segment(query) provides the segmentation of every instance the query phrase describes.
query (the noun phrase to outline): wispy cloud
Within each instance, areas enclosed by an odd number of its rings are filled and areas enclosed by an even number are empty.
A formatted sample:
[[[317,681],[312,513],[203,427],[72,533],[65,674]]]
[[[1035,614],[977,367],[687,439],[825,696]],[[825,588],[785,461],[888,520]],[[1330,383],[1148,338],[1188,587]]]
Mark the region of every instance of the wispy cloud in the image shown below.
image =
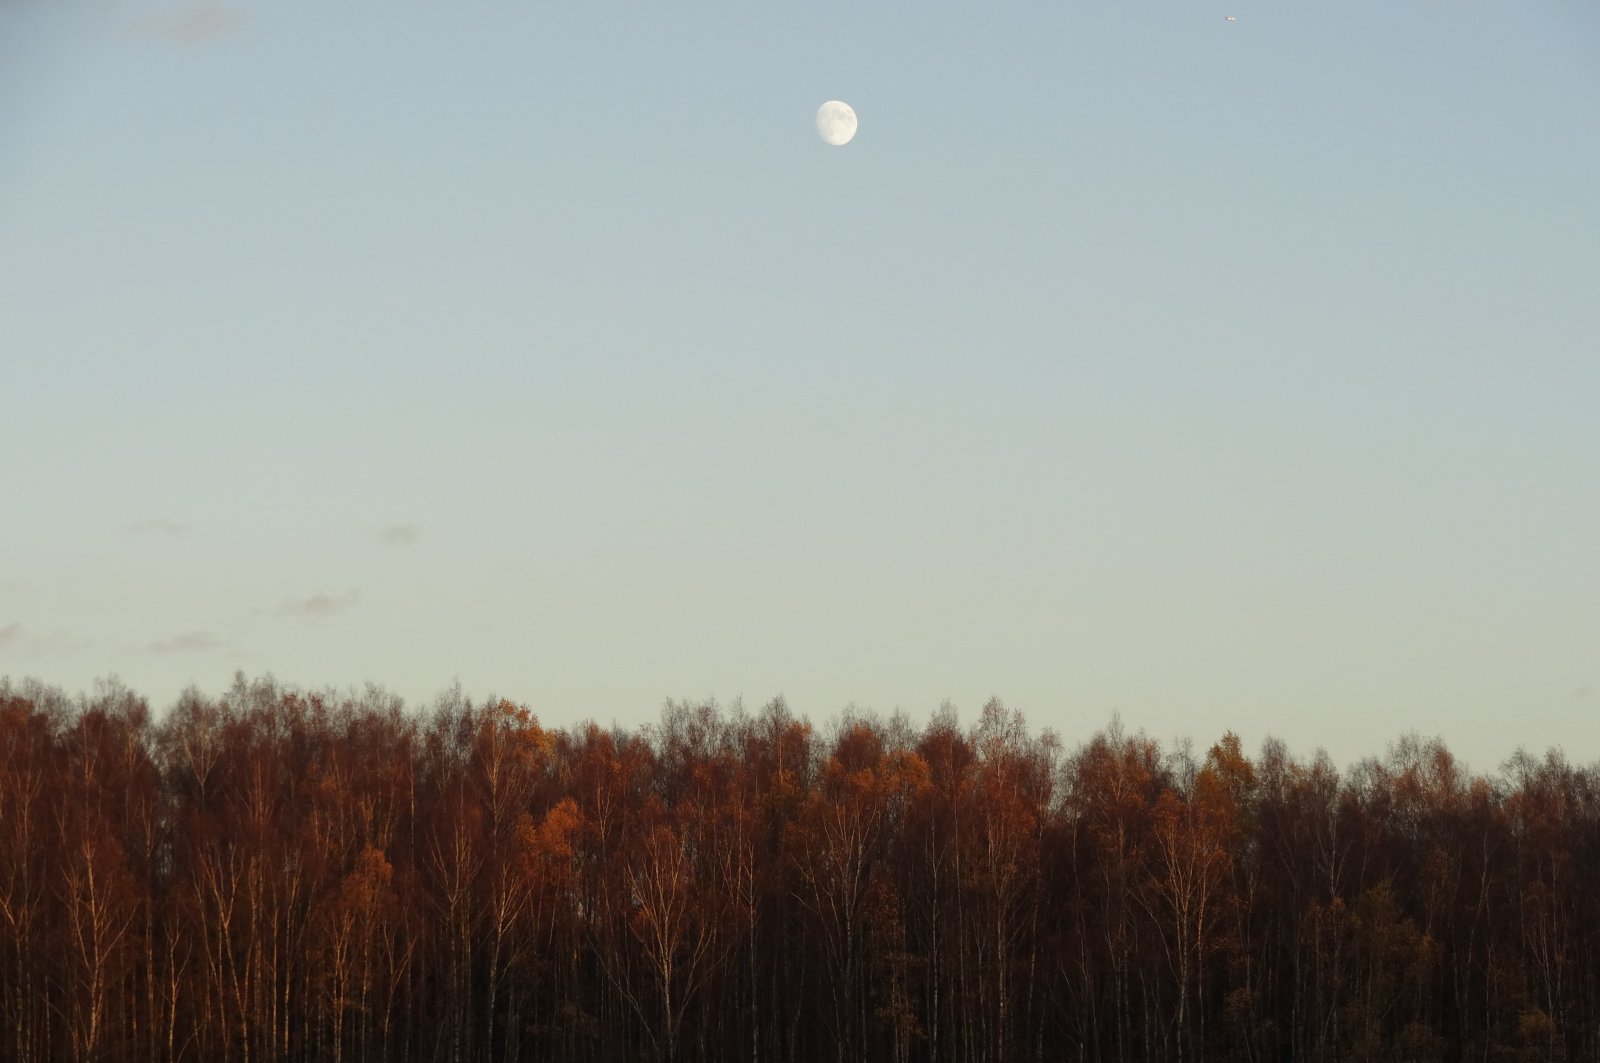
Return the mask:
[[[66,654],[81,651],[93,646],[92,640],[82,638],[64,630],[57,629],[46,635],[36,637],[27,645],[31,652],[43,654]]]
[[[0,628],[0,649],[17,649],[32,654],[52,654],[76,652],[91,646],[90,642],[59,629],[44,635],[30,635],[20,622],[14,622]]]
[[[203,631],[190,631],[151,643],[147,648],[148,652],[159,654],[168,654],[210,651],[224,647],[224,643],[213,634]]]
[[[130,535],[147,536],[151,535],[169,537],[178,537],[183,535],[189,530],[187,526],[165,518],[137,522],[124,527],[124,532]]]
[[[162,40],[183,45],[203,44],[233,32],[243,25],[245,17],[242,11],[224,4],[219,0],[195,0],[185,6],[172,11],[144,16],[131,24],[130,32],[137,36]]]
[[[1593,696],[1596,688],[1586,685],[1577,688],[1573,691],[1572,698],[1581,700],[1589,698]]]
[[[378,538],[387,545],[394,546],[407,546],[416,543],[420,538],[421,533],[418,525],[406,523],[387,526],[378,532]]]
[[[279,611],[285,614],[311,618],[319,618],[333,615],[353,607],[359,600],[359,591],[352,590],[342,594],[332,594],[320,593],[304,599],[295,599],[287,601],[281,606]]]

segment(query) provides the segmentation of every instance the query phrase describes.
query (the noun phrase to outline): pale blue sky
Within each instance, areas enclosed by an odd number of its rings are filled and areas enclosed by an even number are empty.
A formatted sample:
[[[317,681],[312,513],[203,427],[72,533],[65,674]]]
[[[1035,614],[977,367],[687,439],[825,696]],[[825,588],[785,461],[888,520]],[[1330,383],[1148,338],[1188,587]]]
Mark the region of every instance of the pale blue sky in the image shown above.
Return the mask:
[[[79,689],[112,672],[165,707],[188,682],[217,692],[238,668],[303,685],[381,683],[418,702],[453,682],[526,701],[549,722],[652,720],[663,698],[788,699],[817,720],[856,705],[923,715],[949,697],[971,717],[992,693],[1075,742],[1116,713],[1157,736],[1277,735],[1347,763],[1415,727],[1487,770],[1520,744],[1600,758],[1600,17],[1591,0],[1029,4],[174,3],[11,1],[0,10],[0,671]],[[834,97],[856,107],[861,131],[844,149],[817,139],[814,109]]]

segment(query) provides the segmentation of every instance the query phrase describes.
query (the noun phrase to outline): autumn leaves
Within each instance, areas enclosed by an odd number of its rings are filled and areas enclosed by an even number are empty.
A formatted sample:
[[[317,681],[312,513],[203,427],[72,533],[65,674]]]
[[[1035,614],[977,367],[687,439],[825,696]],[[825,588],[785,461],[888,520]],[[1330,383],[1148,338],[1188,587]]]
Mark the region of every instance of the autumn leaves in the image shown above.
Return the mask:
[[[520,704],[449,697],[418,715],[383,695],[310,695],[243,680],[218,700],[190,695],[156,723],[138,697],[117,687],[77,702],[44,688],[0,688],[0,1057],[10,1059],[380,1060],[395,1059],[1020,1061],[1047,1058],[1176,1060],[1578,1058],[1600,1047],[1600,776],[1552,757],[1516,756],[1496,778],[1469,777],[1440,745],[1412,739],[1342,775],[1322,757],[1302,762],[1271,741],[1252,759],[1229,734],[1200,756],[1110,727],[1070,751],[995,702],[968,728],[944,710],[926,724],[848,717],[819,732],[777,700],[756,713],[675,704],[648,730],[549,729]]]

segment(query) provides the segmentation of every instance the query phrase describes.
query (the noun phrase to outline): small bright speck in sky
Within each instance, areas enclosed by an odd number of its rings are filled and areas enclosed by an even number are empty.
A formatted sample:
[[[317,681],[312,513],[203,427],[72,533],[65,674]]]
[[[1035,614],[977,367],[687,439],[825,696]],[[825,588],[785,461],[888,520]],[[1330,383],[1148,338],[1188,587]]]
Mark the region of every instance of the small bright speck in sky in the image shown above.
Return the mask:
[[[223,691],[237,670],[307,687],[379,683],[421,705],[452,684],[525,703],[549,724],[652,721],[665,698],[788,704],[822,722],[848,706],[923,719],[948,698],[970,720],[992,695],[1074,742],[1110,720],[1206,746],[1227,730],[1352,762],[1410,730],[1440,737],[1474,769],[1492,770],[1519,745],[1599,758],[1600,322],[1594,250],[1600,243],[1600,8],[1590,0],[1369,0],[1214,9],[1192,4],[718,4],[336,3],[299,0],[0,2],[0,631],[0,673],[83,690],[112,673],[164,710],[187,684]]]

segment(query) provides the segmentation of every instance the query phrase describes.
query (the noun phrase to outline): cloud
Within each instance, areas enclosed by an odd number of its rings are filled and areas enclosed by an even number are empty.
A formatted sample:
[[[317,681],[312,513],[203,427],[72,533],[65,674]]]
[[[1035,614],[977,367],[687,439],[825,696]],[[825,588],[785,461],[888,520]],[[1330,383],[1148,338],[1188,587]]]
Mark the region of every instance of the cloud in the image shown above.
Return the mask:
[[[384,543],[391,546],[407,546],[416,543],[420,537],[420,529],[416,524],[394,524],[378,531],[378,538]]]
[[[1585,685],[1577,688],[1573,691],[1572,697],[1575,699],[1586,699],[1594,695],[1595,691],[1594,687]],[[0,635],[4,635],[1,631]]]
[[[187,526],[165,518],[160,518],[138,522],[125,526],[124,533],[132,535],[158,535],[168,537],[178,537],[184,535],[188,530]]]
[[[134,22],[129,29],[136,36],[163,40],[182,45],[203,44],[233,32],[243,24],[245,17],[243,12],[225,5],[219,0],[195,0],[183,8],[165,13],[146,16]]]
[[[32,652],[44,654],[77,652],[91,647],[94,642],[76,636],[66,631],[58,629],[47,635],[37,637],[32,640],[29,647]]]
[[[190,631],[151,643],[147,648],[148,652],[159,654],[202,652],[221,648],[225,644],[213,635],[203,631]]]
[[[0,628],[0,650],[10,647],[22,649],[31,654],[71,653],[89,647],[91,643],[59,629],[45,635],[29,636],[21,623],[15,622]]]
[[[333,615],[353,607],[359,599],[359,591],[352,590],[343,594],[335,595],[320,593],[305,599],[298,599],[287,601],[281,606],[279,611],[286,614],[304,617],[315,618]]]

